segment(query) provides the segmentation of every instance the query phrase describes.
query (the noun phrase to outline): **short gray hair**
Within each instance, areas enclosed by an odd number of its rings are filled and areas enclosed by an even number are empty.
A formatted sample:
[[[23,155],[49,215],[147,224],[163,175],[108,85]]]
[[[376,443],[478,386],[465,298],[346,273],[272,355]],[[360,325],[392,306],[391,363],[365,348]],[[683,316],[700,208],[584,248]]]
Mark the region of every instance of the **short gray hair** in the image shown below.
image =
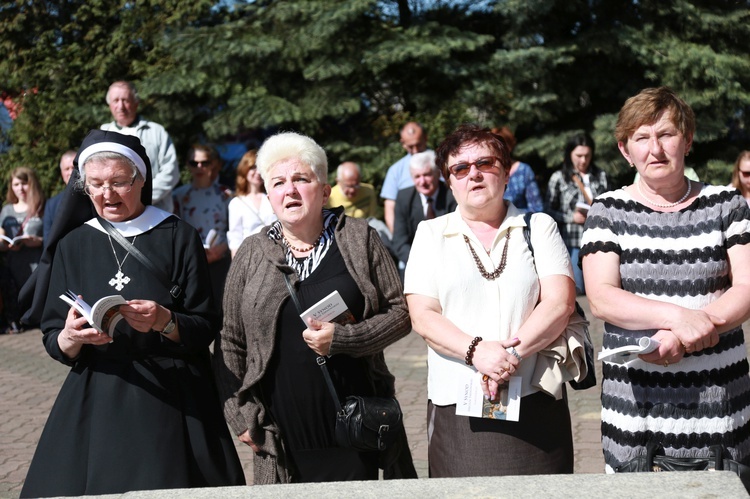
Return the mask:
[[[296,159],[310,167],[320,183],[327,184],[328,168],[326,153],[312,138],[293,132],[282,132],[268,138],[262,145],[258,152],[256,160],[256,166],[263,180],[267,191],[270,191],[269,178],[269,173],[273,166],[281,161],[289,159]]]
[[[117,87],[126,87],[129,89],[130,93],[133,98],[138,104],[139,100],[139,96],[137,90],[135,86],[132,82],[121,80],[112,83],[108,88],[105,98],[107,104],[110,105],[110,92],[112,88]]]
[[[434,150],[428,150],[412,155],[409,164],[410,172],[416,170],[420,170],[428,167],[435,173],[439,174],[439,169],[436,163],[436,156]]]

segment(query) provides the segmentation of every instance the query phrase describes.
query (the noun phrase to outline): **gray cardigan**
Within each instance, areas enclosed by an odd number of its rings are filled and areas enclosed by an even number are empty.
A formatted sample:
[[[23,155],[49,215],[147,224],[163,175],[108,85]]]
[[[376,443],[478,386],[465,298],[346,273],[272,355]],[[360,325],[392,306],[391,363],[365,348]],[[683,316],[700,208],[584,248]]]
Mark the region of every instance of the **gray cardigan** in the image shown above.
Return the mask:
[[[251,437],[262,451],[254,457],[254,484],[285,483],[290,481],[290,471],[287,465],[281,436],[261,398],[260,382],[266,372],[274,347],[277,324],[281,309],[289,295],[282,272],[289,274],[294,285],[299,281],[297,275],[285,262],[285,249],[281,242],[269,240],[265,230],[244,240],[234,258],[227,278],[224,296],[224,324],[215,345],[214,366],[217,383],[227,421],[237,436],[249,429]],[[342,326],[336,324],[329,355],[342,354],[366,358],[370,378],[374,381],[378,396],[394,396],[394,380],[385,363],[383,349],[409,333],[411,326],[399,276],[391,258],[376,232],[364,220],[347,217],[338,209],[339,220],[335,229],[335,238],[348,270],[364,297],[365,307],[362,322]]]

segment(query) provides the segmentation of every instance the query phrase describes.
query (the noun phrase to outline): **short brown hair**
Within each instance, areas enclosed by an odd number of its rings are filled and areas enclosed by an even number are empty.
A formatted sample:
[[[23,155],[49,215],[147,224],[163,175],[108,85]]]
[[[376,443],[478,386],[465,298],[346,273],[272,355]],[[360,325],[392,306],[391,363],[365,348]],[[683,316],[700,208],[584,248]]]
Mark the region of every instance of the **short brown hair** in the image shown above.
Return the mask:
[[[206,144],[193,144],[190,148],[188,152],[188,157],[193,156],[196,151],[200,151],[205,153],[211,161],[215,162],[220,160],[220,156],[217,150],[214,146]]]
[[[445,138],[436,150],[436,164],[441,171],[447,185],[450,185],[450,173],[448,170],[448,158],[457,154],[464,148],[471,145],[484,145],[491,149],[495,155],[500,159],[501,165],[507,173],[510,169],[512,162],[510,155],[510,150],[503,137],[493,132],[488,128],[483,128],[475,124],[463,124]]]
[[[636,95],[627,99],[619,114],[615,129],[615,137],[618,142],[626,142],[638,127],[655,123],[665,112],[669,113],[672,122],[685,137],[692,137],[695,131],[695,115],[690,106],[668,87],[664,86],[656,88],[646,88]]]

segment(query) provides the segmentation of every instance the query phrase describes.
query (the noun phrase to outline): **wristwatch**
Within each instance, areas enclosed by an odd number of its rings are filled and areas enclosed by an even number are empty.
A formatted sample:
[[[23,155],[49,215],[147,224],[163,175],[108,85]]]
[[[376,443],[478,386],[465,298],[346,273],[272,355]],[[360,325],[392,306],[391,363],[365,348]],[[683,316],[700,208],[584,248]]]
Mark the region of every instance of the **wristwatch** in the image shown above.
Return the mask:
[[[160,331],[161,334],[166,335],[170,334],[175,330],[176,326],[176,324],[175,315],[173,311],[170,311],[171,316],[169,321],[166,325],[162,331]]]

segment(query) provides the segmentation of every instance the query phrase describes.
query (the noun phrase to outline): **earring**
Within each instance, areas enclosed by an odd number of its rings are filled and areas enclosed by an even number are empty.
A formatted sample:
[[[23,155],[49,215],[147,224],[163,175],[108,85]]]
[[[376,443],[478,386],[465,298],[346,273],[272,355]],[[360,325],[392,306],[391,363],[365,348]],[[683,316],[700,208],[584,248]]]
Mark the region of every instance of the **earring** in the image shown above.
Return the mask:
[[[635,168],[635,164],[632,162],[630,163],[629,164],[629,165],[631,168]]]

